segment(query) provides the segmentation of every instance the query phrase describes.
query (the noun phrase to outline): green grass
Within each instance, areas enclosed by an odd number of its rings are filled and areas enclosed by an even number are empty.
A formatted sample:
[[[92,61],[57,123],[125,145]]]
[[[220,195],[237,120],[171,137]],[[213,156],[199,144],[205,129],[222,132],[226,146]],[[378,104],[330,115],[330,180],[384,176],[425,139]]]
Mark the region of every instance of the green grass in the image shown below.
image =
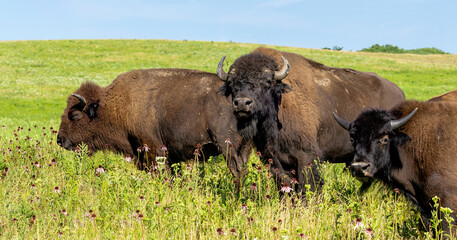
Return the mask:
[[[370,239],[363,229],[372,228],[374,239],[390,239],[409,238],[432,239],[431,231],[419,231],[419,215],[408,201],[380,184],[376,184],[365,194],[358,194],[359,183],[340,165],[322,165],[322,171],[326,184],[320,194],[307,193],[306,201],[297,200],[295,195],[280,198],[264,166],[261,172],[254,168],[249,171],[240,194],[235,193],[233,181],[222,156],[214,158],[206,163],[189,162],[190,168],[184,163],[178,167],[182,169],[179,177],[166,171],[152,175],[138,170],[121,156],[108,152],[99,152],[89,157],[85,151],[77,153],[62,150],[55,142],[56,134],[49,128],[58,129],[66,97],[88,79],[106,87],[118,74],[134,69],[168,67],[197,69],[214,72],[221,56],[226,55],[229,64],[241,55],[248,53],[259,45],[189,41],[142,40],[67,40],[63,41],[22,41],[0,42],[0,127],[5,126],[0,132],[0,175],[8,168],[6,174],[0,176],[0,236],[6,239],[56,239],[61,232],[63,239],[281,239],[300,239],[300,234],[316,239]],[[427,55],[344,52],[283,47],[274,47],[281,50],[295,52],[327,65],[374,72],[398,84],[409,98],[424,100],[457,88],[457,55]],[[96,170],[100,165],[105,169],[104,173],[96,175]],[[260,165],[259,159],[253,154],[251,162]],[[364,227],[355,227],[358,217]],[[257,183],[257,191],[251,190],[251,184]],[[49,165],[54,158],[57,165]],[[219,227],[225,234],[218,234]],[[231,233],[233,228],[237,235]]]

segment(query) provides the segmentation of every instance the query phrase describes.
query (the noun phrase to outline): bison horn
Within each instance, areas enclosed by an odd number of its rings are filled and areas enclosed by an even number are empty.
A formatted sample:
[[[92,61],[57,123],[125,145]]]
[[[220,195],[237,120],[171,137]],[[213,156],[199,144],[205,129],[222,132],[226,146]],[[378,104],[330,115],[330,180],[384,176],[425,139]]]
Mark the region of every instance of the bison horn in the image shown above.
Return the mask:
[[[274,75],[274,79],[277,81],[279,81],[285,78],[288,74],[290,67],[288,61],[282,56],[281,55],[283,62],[283,66],[281,70],[277,71],[275,71]]]
[[[79,106],[80,104],[83,108],[86,104],[86,100],[80,95],[77,94],[73,94],[71,95],[75,97],[80,101]]]
[[[393,130],[397,129],[401,127],[405,124],[413,117],[416,112],[418,108],[416,108],[406,116],[400,119],[396,120],[391,120],[390,122],[392,130]]]
[[[223,56],[218,65],[217,70],[217,75],[221,80],[225,82],[226,80],[227,82],[228,74],[224,71],[223,67],[223,64],[226,57],[227,56]]]
[[[342,127],[347,130],[349,130],[350,122],[348,122],[341,118],[334,112],[333,111],[333,115],[335,119],[341,127]]]

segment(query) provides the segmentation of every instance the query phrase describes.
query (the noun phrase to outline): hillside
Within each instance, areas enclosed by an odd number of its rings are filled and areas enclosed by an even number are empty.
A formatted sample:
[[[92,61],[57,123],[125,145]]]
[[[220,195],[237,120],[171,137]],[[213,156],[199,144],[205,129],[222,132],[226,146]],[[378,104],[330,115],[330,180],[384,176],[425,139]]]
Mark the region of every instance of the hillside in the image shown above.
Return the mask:
[[[360,185],[341,164],[323,164],[321,168],[325,185],[321,193],[308,192],[300,201],[294,193],[280,198],[266,167],[254,153],[251,157],[248,171],[240,193],[235,192],[233,180],[222,155],[204,163],[195,159],[174,167],[180,170],[179,174],[173,174],[165,170],[151,174],[138,170],[125,157],[104,151],[90,155],[83,145],[78,153],[65,151],[56,144],[56,134],[67,97],[85,81],[92,81],[103,86],[108,85],[117,75],[130,70],[146,68],[188,68],[214,72],[221,57],[226,55],[229,65],[238,57],[248,53],[259,45],[234,43],[156,40],[62,40],[58,41],[18,41],[0,42],[0,171],[0,238],[11,239],[153,239],[377,239],[432,239],[434,230],[420,231],[419,214],[405,198],[377,182],[364,195],[359,192]],[[409,99],[424,100],[457,88],[457,55],[423,55],[333,51],[271,46],[280,50],[294,52],[329,66],[373,72],[398,84]]]

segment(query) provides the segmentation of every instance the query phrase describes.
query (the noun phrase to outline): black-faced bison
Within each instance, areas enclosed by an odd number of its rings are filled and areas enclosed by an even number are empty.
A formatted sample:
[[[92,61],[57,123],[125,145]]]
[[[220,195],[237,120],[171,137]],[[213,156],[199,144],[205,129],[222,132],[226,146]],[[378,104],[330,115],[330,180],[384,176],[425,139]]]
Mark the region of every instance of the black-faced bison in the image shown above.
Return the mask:
[[[316,189],[319,179],[314,162],[316,160],[327,160],[331,162],[344,162],[349,163],[353,156],[353,149],[346,132],[338,126],[329,113],[336,112],[346,118],[355,118],[363,109],[375,107],[389,108],[404,100],[404,93],[394,84],[373,73],[361,72],[350,69],[335,68],[326,66],[293,53],[283,52],[261,47],[248,54],[237,59],[230,67],[228,73],[223,70],[224,56],[219,63],[217,73],[221,80],[225,82],[219,91],[228,96],[232,96],[232,108],[237,120],[237,129],[246,141],[252,141],[264,159],[273,159],[272,169],[277,178],[277,185],[290,184],[294,177],[298,178],[297,191],[302,191],[305,183],[309,183],[312,189]],[[312,170],[314,174],[304,174]]]
[[[425,102],[411,101],[406,101],[389,110],[382,110],[374,109],[363,112],[353,121],[349,122],[339,117],[335,113],[335,118],[342,127],[348,130],[355,152],[354,158],[351,164],[351,172],[355,177],[364,182],[365,187],[369,186],[374,179],[378,179],[392,187],[399,189],[401,193],[407,196],[419,209],[423,217],[423,221],[428,224],[428,220],[431,216],[431,199],[435,196],[440,197],[442,206],[457,210],[457,170],[455,158],[457,151],[457,103],[450,101],[429,101]],[[455,211],[451,216],[456,219]]]
[[[138,154],[137,150],[148,146],[147,159],[143,150],[138,161],[138,166],[141,170],[144,165],[151,165],[145,160],[154,161],[155,157],[163,155],[162,147],[167,146],[169,163],[173,163],[192,159],[194,151],[200,143],[205,157],[225,153],[227,146],[226,139],[231,138],[232,161],[228,162],[230,170],[234,173],[241,173],[239,169],[244,162],[240,157],[248,158],[251,150],[237,133],[236,126],[236,121],[230,109],[231,101],[215,92],[220,85],[220,80],[215,74],[198,71],[181,69],[150,69],[132,71],[119,75],[108,87],[101,87],[93,83],[85,83],[73,94],[67,98],[67,107],[62,115],[57,141],[60,146],[70,150],[84,142],[91,151],[107,149],[134,157]]]

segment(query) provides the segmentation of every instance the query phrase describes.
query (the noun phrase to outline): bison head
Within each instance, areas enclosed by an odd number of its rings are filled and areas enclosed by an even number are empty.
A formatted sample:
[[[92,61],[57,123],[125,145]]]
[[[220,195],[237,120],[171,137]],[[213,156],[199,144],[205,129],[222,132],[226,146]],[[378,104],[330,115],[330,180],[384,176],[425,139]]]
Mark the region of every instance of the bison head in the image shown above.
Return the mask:
[[[370,110],[362,113],[352,122],[348,122],[333,113],[336,121],[344,128],[349,131],[350,139],[355,151],[354,158],[350,167],[352,175],[361,181],[366,182],[370,181],[376,177],[390,180],[390,171],[392,167],[402,167],[399,159],[397,147],[409,141],[410,137],[408,135],[397,130],[411,119],[417,110],[417,108],[401,119],[395,119],[392,114],[386,111],[376,110]]]
[[[96,142],[98,138],[97,133],[97,121],[95,121],[97,117],[97,113],[99,106],[100,92],[101,88],[97,85],[92,83],[85,83],[73,94],[68,97],[67,102],[67,107],[61,117],[61,122],[58,134],[57,141],[58,145],[68,150],[74,150],[80,143],[84,142],[90,150],[94,151],[96,148]]]
[[[274,59],[267,55],[256,53],[251,53],[237,59],[231,66],[227,74],[223,69],[223,65],[225,56],[220,60],[217,71],[217,76],[226,83],[218,90],[227,96],[231,95],[233,111],[238,121],[238,128],[241,134],[245,130],[244,138],[250,138],[256,134],[256,126],[258,122],[266,119],[277,119],[278,108],[281,101],[281,95],[290,91],[291,87],[281,81],[287,76],[289,69],[289,65],[287,60],[283,56],[283,66],[280,70],[278,65]]]

